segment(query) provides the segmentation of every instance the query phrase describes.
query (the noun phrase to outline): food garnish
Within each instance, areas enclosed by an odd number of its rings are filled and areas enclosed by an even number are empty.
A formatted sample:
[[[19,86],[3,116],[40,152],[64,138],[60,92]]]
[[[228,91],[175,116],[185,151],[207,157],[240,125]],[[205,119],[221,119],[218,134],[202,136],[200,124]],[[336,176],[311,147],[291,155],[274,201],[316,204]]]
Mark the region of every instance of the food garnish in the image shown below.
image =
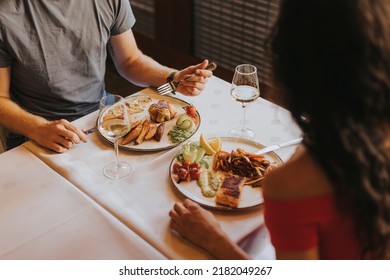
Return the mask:
[[[201,189],[202,194],[206,197],[214,197],[216,194],[218,189],[221,184],[221,177],[216,173],[209,170],[204,170],[200,173],[200,177],[197,181],[198,184]]]
[[[172,169],[173,174],[177,174],[178,178],[178,183],[185,181],[198,180],[200,176],[202,167],[203,166],[209,167],[209,164],[206,162],[204,150],[198,144],[194,142],[188,142],[182,146],[181,150],[176,157],[177,161],[173,166]],[[187,171],[180,171],[184,169]]]
[[[190,137],[196,128],[196,126],[191,117],[186,114],[182,114],[184,115],[180,115],[176,122],[176,125],[169,131],[168,135],[170,139],[171,142],[175,143],[179,143],[184,141]]]
[[[180,127],[174,126],[168,133],[169,138],[172,143],[179,143],[184,141],[190,137],[192,133],[192,132],[185,130],[178,128]]]
[[[199,142],[201,147],[204,148],[207,155],[212,155],[214,154],[221,149],[221,147],[222,143],[220,138],[218,137],[210,140],[209,141],[207,137],[202,134],[201,134]]]
[[[193,105],[187,105],[189,106],[184,106],[183,108],[186,112],[187,115],[190,116],[196,125],[198,124],[198,119],[199,121],[197,110],[195,106]]]
[[[189,131],[193,131],[195,127],[195,124],[191,117],[186,114],[181,114],[183,115],[180,115],[176,122],[176,126],[177,126],[182,129],[185,130]]]

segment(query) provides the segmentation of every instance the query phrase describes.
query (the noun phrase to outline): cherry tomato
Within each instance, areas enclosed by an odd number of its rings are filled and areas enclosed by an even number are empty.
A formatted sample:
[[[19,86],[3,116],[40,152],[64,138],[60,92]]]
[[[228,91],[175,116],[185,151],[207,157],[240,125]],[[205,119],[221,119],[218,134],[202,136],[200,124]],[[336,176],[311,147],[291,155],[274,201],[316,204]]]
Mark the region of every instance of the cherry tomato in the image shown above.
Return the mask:
[[[188,160],[183,160],[182,164],[184,168],[185,167],[188,168],[191,164],[192,163]]]
[[[189,168],[191,169],[192,168],[196,168],[200,170],[201,168],[201,166],[199,162],[194,162],[190,164]]]
[[[190,178],[193,180],[197,180],[200,176],[200,170],[197,168],[191,168],[189,172],[190,174]]]
[[[173,166],[172,168],[172,172],[175,174],[178,174],[179,168],[180,170],[183,166],[180,162],[176,162]]]
[[[197,113],[197,111],[195,107],[191,105],[192,106],[187,106],[185,107],[186,113],[190,116],[195,117]]]
[[[179,181],[177,182],[180,183],[182,181],[184,181],[188,179],[188,175],[189,173],[187,169],[186,168],[182,168],[178,170],[178,175],[177,173]]]

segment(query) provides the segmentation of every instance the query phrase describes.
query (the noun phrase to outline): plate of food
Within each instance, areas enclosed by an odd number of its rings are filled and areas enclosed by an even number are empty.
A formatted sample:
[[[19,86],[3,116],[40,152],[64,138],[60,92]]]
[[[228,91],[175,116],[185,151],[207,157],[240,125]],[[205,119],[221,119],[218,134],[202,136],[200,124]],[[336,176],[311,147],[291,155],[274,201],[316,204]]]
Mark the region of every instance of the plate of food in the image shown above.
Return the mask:
[[[133,95],[125,98],[127,111],[130,117],[131,125],[131,130],[119,140],[119,148],[134,151],[159,151],[172,148],[189,139],[197,130],[200,124],[200,117],[199,113],[194,106],[180,99],[168,96],[152,95]],[[102,134],[99,135],[110,144],[114,144],[113,139]],[[108,110],[106,118],[111,116],[109,115],[117,112]]]
[[[246,210],[260,206],[263,202],[261,184],[265,174],[278,165],[283,162],[276,153],[271,152],[264,155],[254,154],[258,150],[264,148],[264,145],[253,141],[240,138],[226,137],[207,138],[201,135],[199,141],[193,142],[188,142],[183,144],[179,152],[172,161],[170,165],[169,173],[175,189],[183,196],[197,202],[203,206],[214,209],[232,211]]]

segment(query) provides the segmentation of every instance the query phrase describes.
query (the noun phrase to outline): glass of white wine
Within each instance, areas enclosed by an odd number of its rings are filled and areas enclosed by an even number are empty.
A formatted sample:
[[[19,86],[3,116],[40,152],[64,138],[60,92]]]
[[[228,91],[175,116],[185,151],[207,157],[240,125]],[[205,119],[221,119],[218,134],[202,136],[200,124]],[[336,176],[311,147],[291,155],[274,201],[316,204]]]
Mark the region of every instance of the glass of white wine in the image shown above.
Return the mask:
[[[109,95],[103,97],[100,102],[100,111],[98,121],[98,126],[99,132],[107,138],[113,140],[115,149],[116,161],[106,165],[103,170],[105,176],[112,179],[119,179],[129,175],[131,173],[132,169],[131,165],[123,161],[119,161],[118,140],[121,137],[125,135],[129,132],[131,127],[130,120],[126,106],[122,96],[109,94]]]
[[[253,139],[255,137],[255,133],[250,129],[245,127],[246,117],[246,108],[248,104],[255,101],[260,95],[259,83],[257,73],[257,69],[255,66],[248,64],[241,64],[236,67],[232,82],[231,92],[230,93],[233,99],[241,104],[243,109],[243,114],[242,127],[236,128],[230,131],[229,134],[230,136],[249,139]]]

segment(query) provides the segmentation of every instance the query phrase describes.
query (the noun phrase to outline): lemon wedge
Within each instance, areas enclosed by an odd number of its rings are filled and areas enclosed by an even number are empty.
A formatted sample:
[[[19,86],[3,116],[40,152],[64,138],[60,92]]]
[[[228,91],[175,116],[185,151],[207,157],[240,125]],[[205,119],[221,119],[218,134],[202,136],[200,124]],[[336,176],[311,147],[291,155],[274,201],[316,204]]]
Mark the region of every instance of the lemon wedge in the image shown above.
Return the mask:
[[[211,146],[212,149],[216,152],[222,149],[221,148],[222,143],[220,138],[218,137],[213,139],[209,141],[208,141],[210,146]]]
[[[216,153],[216,151],[212,148],[207,139],[203,134],[201,134],[200,139],[200,146],[204,149],[206,154],[208,155],[212,155]]]

